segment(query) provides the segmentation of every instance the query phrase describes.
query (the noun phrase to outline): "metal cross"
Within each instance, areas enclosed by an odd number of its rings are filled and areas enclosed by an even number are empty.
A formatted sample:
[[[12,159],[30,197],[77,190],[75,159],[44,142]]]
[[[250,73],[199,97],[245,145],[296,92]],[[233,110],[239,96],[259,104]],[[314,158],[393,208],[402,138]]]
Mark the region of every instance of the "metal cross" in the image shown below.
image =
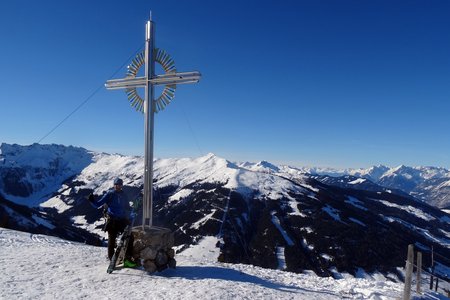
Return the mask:
[[[153,161],[154,127],[154,113],[163,110],[171,101],[174,97],[174,94],[177,84],[197,83],[201,79],[201,75],[198,71],[190,72],[177,73],[174,62],[167,53],[163,50],[155,48],[155,25],[153,21],[149,20],[146,25],[146,34],[145,51],[138,54],[129,65],[126,78],[120,79],[108,80],[104,86],[108,89],[125,89],[132,106],[136,108],[136,110],[144,112],[145,118],[145,126],[144,187],[143,210],[143,229],[147,225],[152,227],[153,219],[152,205],[153,199]],[[154,97],[154,85],[165,85],[164,89],[161,95],[156,99]],[[162,75],[155,75],[155,62],[159,62],[166,73]],[[143,100],[137,92],[136,88],[145,87],[145,97]],[[145,67],[145,72],[143,77],[137,77],[138,69],[144,65]]]

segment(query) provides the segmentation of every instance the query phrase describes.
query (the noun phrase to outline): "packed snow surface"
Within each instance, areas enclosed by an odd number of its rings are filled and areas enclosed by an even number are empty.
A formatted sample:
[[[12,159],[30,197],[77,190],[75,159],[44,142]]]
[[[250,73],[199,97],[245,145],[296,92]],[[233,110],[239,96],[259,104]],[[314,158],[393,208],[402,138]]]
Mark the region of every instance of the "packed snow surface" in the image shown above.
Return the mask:
[[[108,262],[106,258],[106,248],[90,246],[43,235],[37,235],[0,228],[0,299],[145,299],[367,299],[395,299],[401,296],[403,285],[386,280],[385,277],[365,274],[362,278],[356,278],[344,273],[342,279],[324,278],[318,277],[311,272],[299,274],[240,264],[223,264],[217,262],[218,248],[216,249],[217,237],[205,237],[197,245],[187,249],[176,256],[177,268],[150,275],[139,269],[125,269],[120,267],[111,274],[106,273]]]

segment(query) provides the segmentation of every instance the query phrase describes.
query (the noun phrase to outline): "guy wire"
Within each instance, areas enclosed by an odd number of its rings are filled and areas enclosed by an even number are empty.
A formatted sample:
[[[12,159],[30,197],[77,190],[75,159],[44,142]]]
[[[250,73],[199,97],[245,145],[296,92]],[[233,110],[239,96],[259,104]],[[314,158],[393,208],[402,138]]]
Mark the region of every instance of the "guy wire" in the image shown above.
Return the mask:
[[[103,83],[95,89],[92,93],[73,110],[55,126],[36,143],[39,143],[47,137],[52,133],[68,119],[75,113],[83,106],[92,98],[103,88],[104,88],[104,84]],[[108,80],[113,78],[127,63],[143,49],[144,45],[145,44],[142,44],[137,51],[136,51],[126,59],[126,60],[108,79]]]

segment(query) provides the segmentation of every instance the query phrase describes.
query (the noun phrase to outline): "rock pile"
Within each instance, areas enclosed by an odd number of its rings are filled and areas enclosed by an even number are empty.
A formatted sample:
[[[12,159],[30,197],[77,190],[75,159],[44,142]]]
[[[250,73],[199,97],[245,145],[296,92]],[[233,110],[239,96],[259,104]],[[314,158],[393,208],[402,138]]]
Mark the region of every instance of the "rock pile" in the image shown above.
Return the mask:
[[[172,248],[174,244],[174,234],[169,229],[155,226],[143,228],[140,226],[132,228],[132,232],[134,239],[133,248],[133,252],[132,254],[135,261],[144,268],[147,272],[152,273],[166,269],[167,267],[174,268],[176,267],[176,262],[174,258],[175,252]]]

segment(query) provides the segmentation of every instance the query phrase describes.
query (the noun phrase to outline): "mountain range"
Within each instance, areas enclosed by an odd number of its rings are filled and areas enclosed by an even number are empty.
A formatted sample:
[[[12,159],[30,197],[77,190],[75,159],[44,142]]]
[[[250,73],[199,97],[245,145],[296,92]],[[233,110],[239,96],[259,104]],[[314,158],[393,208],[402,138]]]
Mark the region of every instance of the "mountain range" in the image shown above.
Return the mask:
[[[397,167],[389,167],[382,165],[374,166],[365,169],[361,168],[357,169],[338,169],[328,168],[306,167],[277,166],[265,161],[254,163],[240,163],[239,166],[254,171],[276,174],[289,177],[304,174],[317,175],[315,178],[326,183],[349,187],[357,186],[374,184],[406,193],[431,205],[441,208],[450,208],[450,170],[440,167],[424,166],[412,167],[401,165]]]
[[[356,273],[361,268],[369,272],[379,271],[392,276],[402,276],[397,268],[403,267],[407,245],[412,243],[424,253],[424,265],[429,264],[431,246],[439,257],[450,256],[450,216],[439,208],[449,207],[450,172],[444,168],[424,167],[404,167],[390,168],[382,166],[357,170],[339,170],[278,166],[264,161],[257,163],[235,163],[211,154],[198,158],[156,159],[154,166],[154,224],[170,228],[175,234],[177,251],[181,252],[208,235],[218,237],[219,261],[231,263],[243,263],[295,272],[312,269],[317,275],[339,277],[342,272]],[[143,185],[143,158],[95,152],[72,146],[34,144],[29,146],[3,144],[0,148],[0,226],[25,231],[55,235],[68,239],[100,245],[104,238],[102,212],[93,208],[85,199],[91,192],[99,196],[111,188],[113,179],[120,176],[124,181],[124,191],[139,200]],[[450,263],[444,259],[436,268],[442,270]]]

